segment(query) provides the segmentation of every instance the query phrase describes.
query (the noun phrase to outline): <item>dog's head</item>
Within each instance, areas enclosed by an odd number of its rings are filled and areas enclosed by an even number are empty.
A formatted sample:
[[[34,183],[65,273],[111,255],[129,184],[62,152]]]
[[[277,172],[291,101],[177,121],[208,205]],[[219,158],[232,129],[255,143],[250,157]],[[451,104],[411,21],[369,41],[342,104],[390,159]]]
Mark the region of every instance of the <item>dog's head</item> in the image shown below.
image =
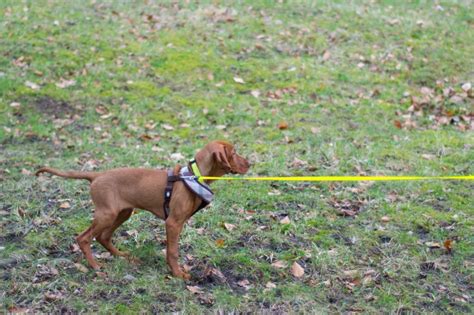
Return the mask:
[[[196,159],[199,165],[199,157],[202,156],[202,159],[211,162],[213,165],[213,169],[219,173],[225,174],[229,173],[236,174],[245,174],[249,170],[250,164],[245,158],[237,154],[233,145],[227,142],[223,141],[214,141],[206,145],[207,146],[196,155]]]

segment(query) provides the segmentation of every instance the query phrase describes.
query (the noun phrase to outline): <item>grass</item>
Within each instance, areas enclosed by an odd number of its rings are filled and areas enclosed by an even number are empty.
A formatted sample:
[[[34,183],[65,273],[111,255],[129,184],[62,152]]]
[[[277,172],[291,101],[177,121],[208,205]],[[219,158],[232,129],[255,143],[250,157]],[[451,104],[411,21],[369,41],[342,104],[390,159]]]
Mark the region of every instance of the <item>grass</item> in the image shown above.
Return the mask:
[[[21,2],[8,0],[0,2],[0,228],[1,303],[4,310],[92,312],[178,312],[195,313],[221,311],[280,312],[399,312],[472,313],[473,218],[473,183],[454,181],[363,183],[299,183],[215,182],[216,201],[190,221],[181,238],[181,261],[190,267],[193,279],[187,283],[170,277],[162,252],[165,237],[163,223],[143,211],[134,216],[116,233],[115,243],[141,260],[140,265],[107,256],[97,243],[93,249],[105,266],[106,276],[80,271],[86,260],[74,248],[74,237],[89,225],[92,211],[86,182],[33,177],[31,173],[42,164],[64,169],[107,169],[118,167],[173,167],[172,153],[180,153],[187,159],[211,139],[228,139],[254,163],[250,175],[448,175],[473,174],[472,91],[464,84],[473,81],[474,21],[470,1],[414,2],[389,1],[241,2],[237,4],[140,2],[132,5],[125,1],[45,1]],[[295,261],[305,269],[304,277],[293,277],[289,268]],[[280,259],[289,267],[275,268],[271,264]],[[201,292],[193,294],[186,286],[198,286]],[[341,216],[344,209],[356,212],[355,216]],[[225,230],[223,223],[235,224],[234,231]],[[289,128],[280,130],[277,125],[284,120]],[[287,215],[291,224],[279,223]],[[71,207],[59,207],[66,201]]]

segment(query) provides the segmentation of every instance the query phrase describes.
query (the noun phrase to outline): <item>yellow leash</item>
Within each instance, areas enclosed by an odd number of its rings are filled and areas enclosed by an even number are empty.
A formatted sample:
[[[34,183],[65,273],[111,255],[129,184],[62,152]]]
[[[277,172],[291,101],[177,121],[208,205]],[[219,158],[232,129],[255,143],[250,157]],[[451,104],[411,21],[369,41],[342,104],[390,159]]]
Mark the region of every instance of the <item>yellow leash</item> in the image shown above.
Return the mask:
[[[432,180],[474,180],[474,175],[461,175],[459,176],[299,176],[277,177],[221,177],[203,176],[199,176],[199,179],[204,180],[238,180],[261,181],[317,181],[321,182],[336,181],[409,181]]]

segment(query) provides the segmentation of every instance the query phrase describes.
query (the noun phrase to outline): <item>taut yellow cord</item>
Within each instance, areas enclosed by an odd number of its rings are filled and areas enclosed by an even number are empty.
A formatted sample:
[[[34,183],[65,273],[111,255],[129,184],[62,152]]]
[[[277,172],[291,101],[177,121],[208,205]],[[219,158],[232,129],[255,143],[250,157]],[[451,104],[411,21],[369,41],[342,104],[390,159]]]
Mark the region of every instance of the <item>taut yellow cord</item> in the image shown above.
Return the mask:
[[[277,177],[223,177],[201,176],[198,178],[205,180],[235,180],[258,181],[317,181],[321,182],[336,181],[410,181],[433,180],[474,180],[474,175],[461,175],[457,176],[299,176]]]

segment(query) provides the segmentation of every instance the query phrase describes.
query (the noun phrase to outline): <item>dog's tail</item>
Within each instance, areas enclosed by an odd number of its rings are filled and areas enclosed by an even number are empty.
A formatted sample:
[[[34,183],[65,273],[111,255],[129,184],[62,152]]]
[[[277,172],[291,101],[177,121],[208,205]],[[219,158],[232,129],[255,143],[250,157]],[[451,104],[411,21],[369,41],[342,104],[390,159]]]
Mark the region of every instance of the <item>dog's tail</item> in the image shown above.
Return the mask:
[[[97,172],[90,172],[68,171],[62,171],[58,170],[48,167],[43,167],[36,171],[35,175],[37,176],[42,173],[45,172],[62,177],[68,178],[79,179],[86,179],[90,181],[91,182],[101,174]]]

